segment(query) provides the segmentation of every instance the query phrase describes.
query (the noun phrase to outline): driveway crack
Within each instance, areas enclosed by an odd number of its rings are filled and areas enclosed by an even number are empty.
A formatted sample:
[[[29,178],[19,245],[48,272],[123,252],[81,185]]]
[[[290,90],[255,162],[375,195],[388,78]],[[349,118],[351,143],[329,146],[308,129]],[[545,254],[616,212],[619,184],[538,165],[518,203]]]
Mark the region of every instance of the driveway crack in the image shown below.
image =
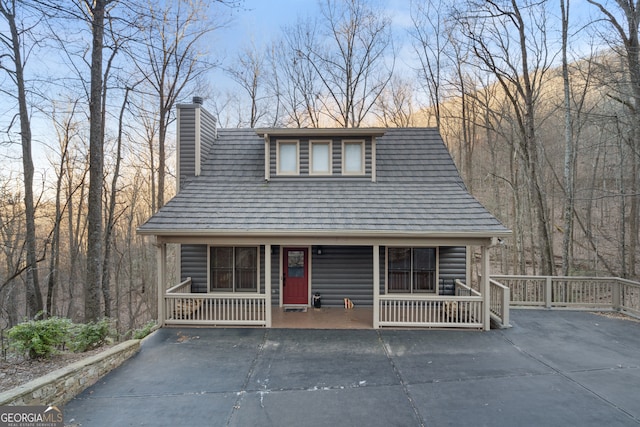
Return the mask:
[[[426,425],[425,421],[416,405],[414,400],[408,388],[407,383],[403,377],[400,371],[396,365],[382,336],[379,330],[376,331],[380,343],[386,356],[388,361],[391,366],[395,376],[397,377],[401,385],[403,392],[409,403],[421,427],[425,427]]]
[[[226,424],[228,427],[231,423],[235,415],[239,410],[242,402],[244,398],[247,393],[249,382],[255,371],[258,361],[262,355],[268,338],[269,330],[270,329],[266,329],[263,335],[262,340],[251,363],[245,378],[241,387],[240,391],[237,392],[237,397],[233,405],[232,410],[227,420]]]

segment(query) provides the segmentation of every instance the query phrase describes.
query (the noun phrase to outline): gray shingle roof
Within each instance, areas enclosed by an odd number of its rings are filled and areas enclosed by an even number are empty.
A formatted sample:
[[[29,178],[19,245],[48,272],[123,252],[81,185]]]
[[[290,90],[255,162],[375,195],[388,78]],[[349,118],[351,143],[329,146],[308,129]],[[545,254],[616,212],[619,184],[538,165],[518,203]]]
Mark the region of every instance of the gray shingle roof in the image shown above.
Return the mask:
[[[467,192],[454,164],[437,131],[429,128],[409,128],[405,129],[389,129],[383,137],[377,138],[377,181],[350,179],[275,179],[269,182],[264,181],[264,140],[251,129],[221,130],[199,177],[193,179],[157,213],[138,229],[145,234],[213,234],[237,230],[238,234],[264,232],[337,234],[351,232],[442,234],[495,236],[507,234],[508,230]]]

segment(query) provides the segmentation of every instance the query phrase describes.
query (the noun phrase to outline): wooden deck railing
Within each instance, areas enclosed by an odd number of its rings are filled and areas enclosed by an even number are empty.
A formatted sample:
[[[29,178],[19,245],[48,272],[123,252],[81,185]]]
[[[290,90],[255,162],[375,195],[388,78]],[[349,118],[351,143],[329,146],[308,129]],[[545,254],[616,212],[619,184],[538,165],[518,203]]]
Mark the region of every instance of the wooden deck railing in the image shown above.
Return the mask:
[[[510,289],[510,307],[543,307],[557,309],[602,310],[620,311],[635,317],[640,317],[640,283],[624,279],[607,277],[603,278],[555,276],[527,276],[505,275],[491,275],[492,280]]]
[[[507,328],[511,327],[509,320],[509,311],[510,307],[509,300],[509,288],[491,279],[489,283],[490,287],[490,302],[489,307],[492,324],[500,328]],[[455,294],[459,296],[464,295],[474,295],[480,297],[481,293],[470,287],[460,280],[458,278],[455,282]]]
[[[164,301],[165,325],[227,325],[250,326],[266,326],[266,296],[262,294],[250,293],[245,294],[241,293],[191,293],[191,278],[188,279],[166,291]]]
[[[483,317],[482,312],[483,302],[480,296],[437,296],[393,295],[380,295],[379,301],[380,306],[378,326],[403,327],[413,327],[464,328],[483,329]]]
[[[490,315],[493,322],[501,328],[506,328],[510,327],[510,311],[510,289],[502,284],[492,279],[489,280],[490,292]]]

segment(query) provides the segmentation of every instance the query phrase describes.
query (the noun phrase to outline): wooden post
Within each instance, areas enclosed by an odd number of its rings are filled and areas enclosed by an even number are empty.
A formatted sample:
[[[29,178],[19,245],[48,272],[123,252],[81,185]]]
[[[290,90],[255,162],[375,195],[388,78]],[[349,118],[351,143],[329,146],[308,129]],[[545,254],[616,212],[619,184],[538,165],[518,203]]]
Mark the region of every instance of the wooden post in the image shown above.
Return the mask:
[[[510,326],[510,290],[507,286],[503,291],[502,310],[502,321],[503,325],[502,326],[506,328]]]
[[[272,316],[271,289],[272,285],[271,280],[271,244],[265,244],[265,297],[265,305],[266,327],[271,329],[272,325]]]
[[[612,306],[613,310],[617,311],[621,311],[621,292],[623,288],[623,287],[618,279],[615,279],[611,285],[612,299]]]
[[[552,304],[552,278],[551,276],[547,276],[545,280],[545,307],[547,308],[551,308]]]
[[[158,297],[157,301],[158,323],[159,327],[164,327],[165,317],[165,301],[166,279],[166,243],[158,243],[156,252],[157,254],[157,291]]]
[[[379,316],[380,304],[379,300],[380,288],[380,245],[374,245],[373,248],[373,311],[373,328],[378,330],[379,326]]]
[[[490,270],[489,257],[487,245],[483,245],[481,248],[481,292],[483,299],[483,328],[485,331],[490,330],[490,289],[489,280]]]

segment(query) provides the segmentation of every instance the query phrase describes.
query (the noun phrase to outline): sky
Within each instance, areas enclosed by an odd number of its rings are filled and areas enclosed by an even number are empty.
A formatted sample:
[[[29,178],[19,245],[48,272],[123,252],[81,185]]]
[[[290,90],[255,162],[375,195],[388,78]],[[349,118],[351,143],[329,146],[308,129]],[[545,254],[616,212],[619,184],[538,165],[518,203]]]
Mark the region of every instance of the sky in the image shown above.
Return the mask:
[[[279,36],[283,27],[295,24],[298,18],[304,18],[319,14],[318,0],[245,0],[242,6],[233,10],[227,10],[223,19],[230,18],[228,25],[213,32],[211,50],[214,55],[219,55],[221,60],[231,60],[237,50],[254,43],[258,47],[266,46]],[[401,42],[406,36],[406,30],[412,25],[410,14],[410,0],[376,0],[391,18],[394,37]],[[215,80],[212,84],[218,89],[227,87],[233,84],[227,76],[220,70],[212,75]],[[403,43],[400,57],[405,57],[405,63],[409,60],[410,52],[410,47],[408,43]]]

